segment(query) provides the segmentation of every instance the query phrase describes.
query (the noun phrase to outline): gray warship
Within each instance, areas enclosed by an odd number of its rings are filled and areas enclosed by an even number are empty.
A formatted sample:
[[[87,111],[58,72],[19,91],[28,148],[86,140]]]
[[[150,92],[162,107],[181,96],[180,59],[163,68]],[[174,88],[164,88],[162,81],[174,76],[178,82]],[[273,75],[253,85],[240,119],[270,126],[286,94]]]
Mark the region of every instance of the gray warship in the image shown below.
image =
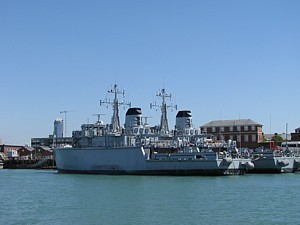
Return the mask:
[[[176,128],[170,131],[168,127],[167,112],[167,99],[172,97],[163,89],[156,95],[162,98],[162,105],[151,105],[151,108],[155,106],[161,108],[161,120],[158,126],[150,127],[146,120],[143,122],[141,108],[129,108],[126,114],[124,127],[120,127],[119,106],[126,103],[118,101],[118,95],[124,93],[119,90],[117,85],[115,84],[113,89],[107,92],[114,95],[113,101],[104,100],[99,103],[112,105],[113,111],[112,119],[110,124],[105,124],[100,120],[100,116],[95,124],[83,124],[80,131],[73,131],[73,146],[62,146],[54,148],[57,168],[59,173],[113,174],[120,175],[180,175],[184,176],[189,175],[237,175],[244,174],[249,170],[253,169],[254,166],[250,158],[243,158],[229,150],[216,152],[204,147],[207,136],[200,134],[200,131],[192,126],[192,118],[190,110],[179,111],[176,117]]]
[[[300,155],[298,151],[291,151],[287,149],[279,149],[273,150],[261,148],[259,148],[252,152],[251,155],[252,161],[254,165],[254,169],[248,172],[253,173],[292,173],[300,170]]]

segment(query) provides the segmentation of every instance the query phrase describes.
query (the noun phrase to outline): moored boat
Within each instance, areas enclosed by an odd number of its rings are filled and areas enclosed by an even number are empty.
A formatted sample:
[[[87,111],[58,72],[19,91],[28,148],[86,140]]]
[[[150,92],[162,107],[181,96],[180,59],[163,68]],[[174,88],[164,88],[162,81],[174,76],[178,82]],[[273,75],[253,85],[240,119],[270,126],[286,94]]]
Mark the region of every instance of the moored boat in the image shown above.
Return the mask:
[[[286,150],[274,150],[274,151],[267,149],[259,149],[252,153],[251,154],[252,161],[254,165],[254,169],[248,172],[253,173],[292,173],[298,171],[300,168],[300,156],[298,153],[288,152],[284,151]]]
[[[130,108],[126,114],[125,129],[120,126],[118,105],[123,104],[118,102],[118,94],[121,93],[115,85],[113,90],[108,92],[114,94],[114,102],[102,101],[113,106],[113,114],[111,124],[105,125],[102,121],[98,120],[95,124],[86,124],[82,125],[81,130],[73,132],[73,145],[70,147],[60,147],[54,148],[58,172],[69,173],[115,174],[138,175],[237,175],[246,173],[248,170],[253,169],[253,164],[249,158],[241,158],[226,151],[219,152],[207,151],[201,151],[196,145],[192,146],[185,144],[202,137],[189,126],[189,136],[178,131],[169,131],[167,120],[167,111],[166,98],[169,97],[163,89],[158,96],[163,98],[161,109],[162,113],[160,126],[151,128],[147,123],[142,124],[142,114],[140,108]],[[182,116],[190,114],[182,113]]]
[[[251,162],[247,160],[234,159],[230,157],[221,156],[216,153],[205,154],[195,153],[191,153],[185,154],[181,153],[165,154],[155,154],[150,158],[150,154],[146,153],[142,147],[119,147],[109,148],[105,147],[103,148],[86,148],[82,149],[76,148],[61,148],[55,150],[57,168],[59,172],[70,173],[112,174],[141,175],[224,175],[243,174],[252,168]]]

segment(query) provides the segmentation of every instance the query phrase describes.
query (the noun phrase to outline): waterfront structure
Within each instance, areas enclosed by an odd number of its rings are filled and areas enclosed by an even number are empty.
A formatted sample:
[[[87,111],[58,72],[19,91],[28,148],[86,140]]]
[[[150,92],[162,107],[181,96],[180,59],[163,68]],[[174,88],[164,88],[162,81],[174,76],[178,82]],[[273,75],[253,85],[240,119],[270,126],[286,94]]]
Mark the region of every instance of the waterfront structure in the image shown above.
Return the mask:
[[[46,146],[40,146],[33,148],[34,147],[24,146],[16,146],[8,145],[10,146],[4,145],[6,146],[0,146],[1,149],[5,148],[4,149],[4,151],[1,150],[2,155],[5,159],[9,158],[24,159],[34,159],[43,158],[47,156],[53,156],[53,150],[50,148]]]
[[[38,159],[43,158],[49,156],[53,156],[53,150],[49,147],[45,146],[41,146],[35,147],[36,148],[25,146],[23,146],[17,150],[18,154],[18,157],[22,159]]]
[[[201,133],[203,134],[207,133],[208,134],[213,134],[215,142],[221,141],[225,141],[231,140],[236,141],[237,147],[242,148],[250,148],[254,149],[259,147],[259,143],[263,141],[262,125],[250,119],[239,119],[237,120],[218,120],[212,121],[201,126]]]
[[[16,151],[20,148],[24,146],[16,145],[7,145],[3,144],[1,145],[0,146],[0,152],[4,153],[4,155],[8,155],[8,152],[11,151],[16,150]]]
[[[31,147],[48,146],[46,147],[61,146],[68,145],[72,145],[72,141],[73,141],[72,137],[68,137],[56,138],[52,135],[49,135],[49,137],[43,138],[31,138]]]
[[[19,157],[21,158],[28,159],[32,159],[34,156],[34,148],[32,147],[27,146],[23,146],[21,147],[17,150],[18,154]]]
[[[36,148],[35,147],[34,152],[35,158],[43,158],[47,156],[53,156],[53,150],[50,148],[46,146],[40,146]]]
[[[108,91],[115,96],[113,103],[113,114],[111,124],[105,125],[101,123],[97,123],[93,125],[82,125],[80,131],[73,132],[73,145],[56,148],[54,148],[58,172],[71,173],[123,174],[146,175],[220,175],[243,174],[253,168],[253,164],[249,158],[240,158],[238,154],[232,154],[229,151],[215,152],[208,149],[200,151],[197,145],[199,139],[201,135],[193,135],[189,134],[193,138],[186,138],[186,135],[177,136],[168,130],[165,98],[168,97],[164,89],[158,96],[163,98],[162,105],[160,106],[162,110],[161,121],[158,133],[152,133],[147,124],[141,124],[141,108],[131,108],[127,111],[125,129],[120,126],[118,108],[123,102],[119,102],[117,97],[120,92],[115,84],[113,91]],[[179,115],[177,126],[182,126],[181,129],[188,128],[189,123],[183,124],[180,117],[190,117],[188,110]],[[188,141],[195,141],[195,144],[188,145]]]

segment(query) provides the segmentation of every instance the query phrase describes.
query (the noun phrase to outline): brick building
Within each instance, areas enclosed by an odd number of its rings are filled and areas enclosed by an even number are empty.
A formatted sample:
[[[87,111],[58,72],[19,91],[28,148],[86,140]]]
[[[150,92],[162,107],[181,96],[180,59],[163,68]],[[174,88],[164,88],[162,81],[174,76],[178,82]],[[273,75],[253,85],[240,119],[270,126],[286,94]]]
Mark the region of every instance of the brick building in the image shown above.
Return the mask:
[[[18,151],[18,154],[20,158],[25,157],[32,158],[33,156],[34,148],[26,146],[24,146],[20,147],[17,151]]]
[[[15,157],[14,155],[15,158],[28,159],[37,159],[42,158],[48,156],[53,156],[53,151],[50,147],[46,146],[39,146],[34,148],[32,147],[27,146],[7,145],[0,145],[0,153],[2,153],[1,156],[3,153],[3,157],[7,158],[9,154],[7,154],[11,151],[15,151],[17,153]]]
[[[20,148],[24,146],[16,145],[8,145],[2,144],[4,145],[0,145],[0,152],[2,152],[6,155],[7,155],[9,151],[15,150],[16,151]]]
[[[296,129],[295,128],[295,133],[291,133],[291,141],[300,141],[300,127]]]
[[[40,147],[36,147],[34,150],[35,159],[36,158],[43,158],[47,156],[53,156],[53,150],[50,148],[46,146],[38,146]]]
[[[262,125],[250,119],[241,119],[237,120],[220,120],[212,121],[201,126],[201,133],[205,134],[205,133],[214,135],[214,141],[226,141],[231,140],[236,141],[237,147],[242,148],[251,148],[253,149],[259,147],[259,143],[263,141]]]

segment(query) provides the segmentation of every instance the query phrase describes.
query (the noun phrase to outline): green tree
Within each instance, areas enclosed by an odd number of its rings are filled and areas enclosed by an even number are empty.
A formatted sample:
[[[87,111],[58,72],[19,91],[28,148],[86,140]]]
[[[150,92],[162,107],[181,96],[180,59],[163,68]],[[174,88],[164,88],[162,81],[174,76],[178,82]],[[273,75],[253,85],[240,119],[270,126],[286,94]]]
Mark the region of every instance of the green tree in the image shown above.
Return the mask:
[[[265,142],[267,142],[267,139],[264,135],[262,141]]]
[[[278,135],[274,135],[271,140],[275,142],[273,143],[277,146],[280,146],[283,140],[283,138],[282,137]]]

